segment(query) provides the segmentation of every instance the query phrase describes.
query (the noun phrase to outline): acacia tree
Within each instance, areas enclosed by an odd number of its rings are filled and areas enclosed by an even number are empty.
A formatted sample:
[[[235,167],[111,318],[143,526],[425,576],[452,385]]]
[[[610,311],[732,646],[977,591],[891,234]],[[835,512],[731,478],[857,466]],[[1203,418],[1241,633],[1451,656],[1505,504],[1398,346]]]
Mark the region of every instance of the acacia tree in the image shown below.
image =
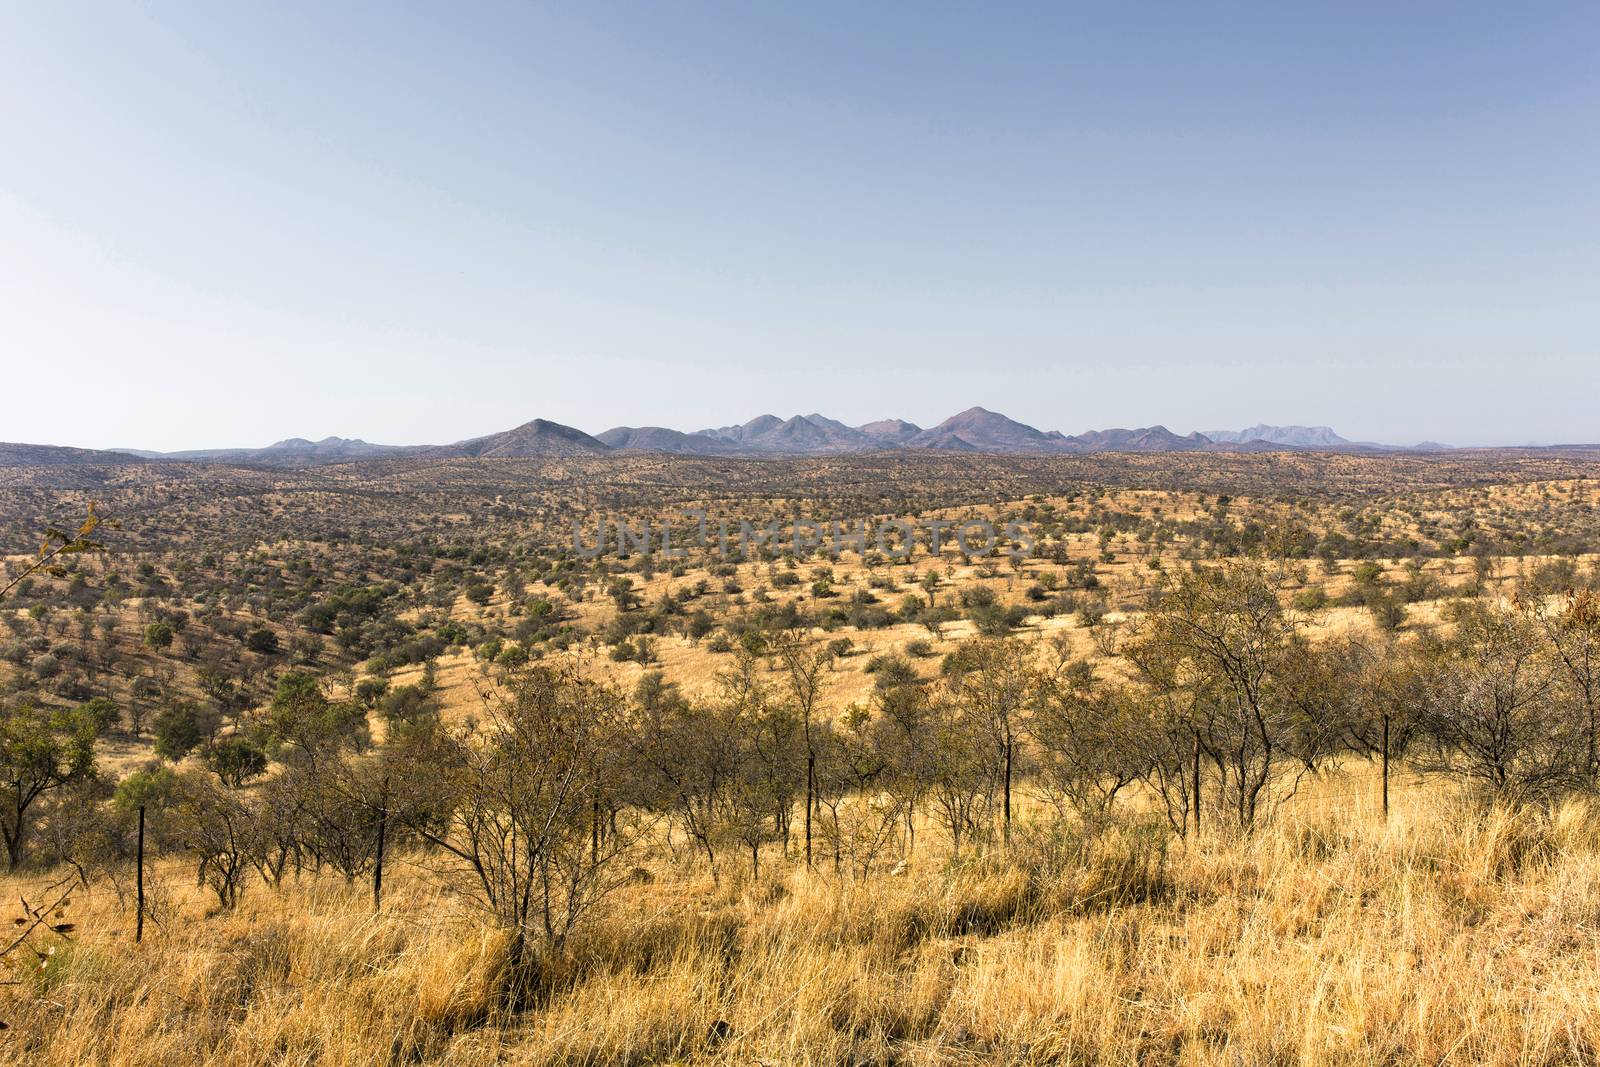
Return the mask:
[[[1138,684],[1129,688],[1126,697],[1138,707],[1149,726],[1144,738],[1150,749],[1145,781],[1161,797],[1168,824],[1181,836],[1188,834],[1191,813],[1196,834],[1201,830],[1203,790],[1202,758],[1214,756],[1205,740],[1212,735],[1217,706],[1211,688],[1196,678],[1183,679],[1179,672],[1180,660],[1173,651],[1144,633],[1122,643],[1116,651],[1131,665]]]
[[[1419,735],[1427,708],[1426,673],[1421,653],[1414,647],[1387,637],[1375,645],[1353,639],[1326,645],[1321,651],[1331,670],[1341,676],[1342,699],[1336,725],[1345,747],[1379,763],[1381,812],[1386,820],[1389,815],[1391,774],[1394,761],[1404,755]]]
[[[800,631],[787,631],[774,638],[772,648],[782,669],[790,698],[802,727],[806,766],[804,798],[804,856],[808,868],[813,864],[813,818],[816,810],[817,762],[819,747],[819,730],[815,718],[833,659],[832,653],[825,647],[814,643]]]
[[[902,818],[900,794],[882,787],[889,776],[891,765],[885,725],[874,718],[867,705],[851,704],[825,734],[822,764],[823,788],[818,792],[821,805],[825,808],[824,837],[831,844],[836,874],[847,863],[853,876],[864,880],[895,838]]]
[[[304,773],[296,768],[287,768],[284,772],[269,779],[261,787],[255,799],[261,822],[260,846],[253,858],[258,872],[266,883],[275,889],[280,887],[284,875],[292,863],[297,873],[303,868],[313,830],[306,815],[307,793]]]
[[[1014,637],[971,640],[949,658],[948,686],[958,710],[977,726],[987,741],[1002,796],[1002,829],[1005,840],[1009,842],[1013,815],[1013,791],[1018,752],[1018,742],[1027,710],[1034,701],[1038,680],[1030,648]]]
[[[430,814],[413,822],[418,835],[462,862],[477,899],[512,936],[510,964],[524,975],[536,949],[559,950],[582,917],[615,885],[611,872],[631,840],[620,830],[599,843],[594,820],[597,802],[615,790],[625,750],[626,700],[615,688],[584,676],[580,664],[553,665],[537,664],[506,673],[498,689],[486,694],[482,723],[434,733],[432,749],[442,791],[434,803],[420,806]]]
[[[1486,785],[1497,797],[1519,800],[1538,799],[1586,780],[1584,724],[1559,701],[1555,670],[1543,636],[1523,612],[1501,605],[1462,605],[1457,608],[1455,633],[1438,647],[1429,668],[1426,725],[1434,745],[1430,767],[1451,772]]]
[[[1593,588],[1567,592],[1553,603],[1540,598],[1528,600],[1525,605],[1545,636],[1557,667],[1557,683],[1564,701],[1573,708],[1580,719],[1583,732],[1584,776],[1592,783],[1600,779],[1600,596]]]
[[[644,802],[664,813],[704,853],[714,880],[718,877],[716,846],[729,816],[730,793],[740,776],[743,755],[737,708],[710,703],[692,703],[669,688],[641,702],[636,712],[636,723],[628,735],[631,742],[630,762]]]
[[[903,817],[906,852],[914,852],[916,811],[934,780],[938,758],[930,686],[921,681],[905,661],[897,658],[878,671],[874,685],[873,704],[877,741],[888,764],[881,784],[896,798]]]
[[[346,755],[365,752],[370,742],[364,709],[352,702],[330,700],[323,680],[304,672],[289,672],[280,679],[270,703],[252,723],[252,732],[263,750],[272,753],[282,766],[280,771],[262,787],[258,801],[265,815],[256,864],[265,882],[277,886],[291,861],[297,871],[308,857],[319,870],[326,864],[351,881],[372,867],[376,859],[381,811],[371,803],[363,779]],[[212,753],[241,740],[230,739],[214,744]],[[403,730],[402,725],[390,725],[391,739]]]
[[[1148,775],[1154,757],[1149,738],[1152,727],[1145,714],[1145,707],[1122,686],[1097,680],[1088,662],[1080,660],[1064,664],[1041,680],[1037,697],[1026,726],[1038,754],[1040,783],[1057,807],[1070,807],[1085,821],[1105,817],[1122,790]]]
[[[928,794],[934,813],[949,835],[953,849],[959,852],[964,842],[977,842],[993,831],[993,800],[999,788],[990,740],[980,722],[962,712],[953,701],[941,699],[930,702],[924,722],[929,738],[928,751],[931,757]]]
[[[734,770],[728,791],[727,820],[729,831],[750,853],[753,878],[759,877],[761,848],[768,843],[782,841],[787,854],[792,812],[800,778],[801,725],[792,708],[776,699],[756,674],[760,659],[748,649],[735,649],[735,666],[717,674],[718,699],[726,727],[735,740]]]
[[[306,672],[289,672],[280,679],[273,696],[256,725],[256,731],[265,747],[286,762],[316,763],[319,759],[330,758],[346,746],[361,752],[369,742],[365,710],[354,702],[330,700],[320,679]]]
[[[1252,829],[1277,775],[1288,766],[1314,767],[1317,752],[1304,746],[1307,738],[1323,738],[1324,730],[1306,721],[1310,708],[1297,673],[1298,623],[1282,606],[1272,580],[1258,562],[1240,562],[1185,571],[1163,588],[1134,644],[1148,646],[1132,654],[1152,667],[1146,675],[1158,687],[1187,693],[1194,714],[1195,744],[1213,760],[1227,804],[1239,829]]]
[[[238,903],[245,876],[252,867],[261,868],[267,827],[261,812],[236,791],[224,787],[211,776],[197,771],[182,775],[173,809],[174,832],[182,850],[191,854],[197,862],[197,880],[215,892],[220,908],[231,909]]]

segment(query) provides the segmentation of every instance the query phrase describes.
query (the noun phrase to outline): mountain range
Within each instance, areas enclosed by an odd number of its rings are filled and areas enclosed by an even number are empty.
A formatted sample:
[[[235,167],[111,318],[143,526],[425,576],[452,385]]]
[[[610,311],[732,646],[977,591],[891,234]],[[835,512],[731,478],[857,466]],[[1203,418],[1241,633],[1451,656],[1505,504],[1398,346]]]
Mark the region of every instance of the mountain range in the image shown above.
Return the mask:
[[[1109,451],[1158,452],[1185,451],[1256,451],[1276,448],[1326,450],[1397,450],[1393,447],[1346,440],[1327,427],[1257,425],[1245,430],[1179,435],[1162,426],[1096,430],[1073,436],[1036,428],[981,407],[973,407],[926,429],[901,419],[885,419],[853,427],[819,414],[797,415],[785,420],[768,413],[741,424],[686,432],[659,427],[615,427],[596,436],[599,441],[614,449],[707,455],[728,454],[808,455],[903,448],[988,453],[1082,454]]]
[[[1101,452],[1259,451],[1276,450],[1357,451],[1440,450],[1448,447],[1430,442],[1415,446],[1392,446],[1347,440],[1326,426],[1255,426],[1239,431],[1210,431],[1179,435],[1162,426],[1094,430],[1075,435],[1041,430],[976,405],[928,428],[894,417],[853,426],[817,413],[786,418],[765,413],[745,423],[687,432],[661,426],[615,427],[595,436],[559,423],[538,418],[507,431],[437,446],[393,446],[340,437],[285,439],[263,448],[191,450],[165,453],[136,449],[102,451],[0,443],[0,465],[124,463],[175,461],[302,466],[408,456],[431,458],[497,458],[602,455],[618,451],[713,456],[808,456],[906,449],[998,454],[1087,454]]]

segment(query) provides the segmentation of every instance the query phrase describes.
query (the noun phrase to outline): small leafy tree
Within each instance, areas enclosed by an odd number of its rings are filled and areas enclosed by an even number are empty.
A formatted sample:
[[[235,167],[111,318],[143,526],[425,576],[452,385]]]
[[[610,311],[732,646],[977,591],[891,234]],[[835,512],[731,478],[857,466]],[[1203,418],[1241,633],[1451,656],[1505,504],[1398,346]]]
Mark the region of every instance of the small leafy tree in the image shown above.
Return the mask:
[[[287,673],[281,678],[271,701],[258,725],[258,733],[265,748],[276,756],[314,758],[324,751],[346,745],[359,750],[365,748],[369,739],[365,711],[358,703],[330,700],[317,676],[296,671]]]
[[[1336,724],[1344,746],[1379,763],[1381,811],[1386,819],[1389,814],[1392,765],[1410,749],[1420,733],[1427,707],[1426,674],[1423,658],[1416,648],[1389,640],[1375,646],[1354,640],[1327,644],[1321,651],[1331,670],[1341,677],[1341,702]]]
[[[24,706],[0,712],[0,839],[4,842],[9,870],[16,870],[24,858],[28,832],[39,801],[47,795],[95,774],[96,717],[82,708],[65,711],[48,711]]]
[[[164,709],[154,720],[155,752],[163,758],[175,762],[182,759],[216,731],[218,720],[215,713],[189,702],[184,702]]]
[[[242,737],[233,736],[224,738],[211,747],[205,754],[205,762],[222,783],[236,789],[265,773],[268,763],[265,753]]]
[[[171,626],[164,622],[156,622],[148,625],[144,632],[144,643],[146,647],[156,651],[164,651],[172,645],[174,638],[174,634]]]

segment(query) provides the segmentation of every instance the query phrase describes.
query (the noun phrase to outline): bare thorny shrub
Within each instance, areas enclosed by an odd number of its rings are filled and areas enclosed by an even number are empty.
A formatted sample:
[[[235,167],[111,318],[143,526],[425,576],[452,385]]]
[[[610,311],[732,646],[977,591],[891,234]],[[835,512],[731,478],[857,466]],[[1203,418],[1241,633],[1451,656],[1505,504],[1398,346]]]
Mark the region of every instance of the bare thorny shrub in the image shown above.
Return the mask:
[[[432,795],[412,804],[414,828],[422,840],[448,859],[451,878],[510,935],[509,963],[524,994],[536,989],[539,968],[562,949],[578,924],[619,880],[620,862],[634,841],[633,826],[608,818],[610,797],[620,790],[626,701],[613,687],[586,677],[578,664],[531,666],[511,673],[488,697],[481,723],[437,732],[417,742],[415,757],[428,760],[433,771]]]

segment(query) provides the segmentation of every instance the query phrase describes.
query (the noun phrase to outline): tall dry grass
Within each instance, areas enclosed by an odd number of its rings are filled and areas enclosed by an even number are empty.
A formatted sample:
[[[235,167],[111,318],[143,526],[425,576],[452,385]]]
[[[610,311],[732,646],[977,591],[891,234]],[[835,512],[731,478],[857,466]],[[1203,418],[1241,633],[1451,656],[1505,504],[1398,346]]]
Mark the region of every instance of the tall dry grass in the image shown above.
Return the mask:
[[[209,915],[180,867],[160,872],[173,905],[140,947],[130,944],[131,916],[109,888],[91,890],[72,903],[80,934],[5,999],[0,1060],[38,1065],[527,1064],[759,1063],[1548,1064],[1595,1062],[1600,1026],[1600,809],[1575,801],[1550,814],[1475,810],[1441,792],[1410,795],[1390,821],[1303,808],[1252,839],[1169,844],[1145,833],[1115,829],[1088,844],[1023,834],[1011,856],[956,863],[920,854],[906,873],[855,884],[789,870],[774,880],[719,886],[686,871],[631,886],[560,960],[546,961],[537,1003],[509,1010],[503,938],[420,870],[399,876],[381,914],[372,915],[363,887],[311,880],[275,895],[257,886],[236,913]],[[10,899],[26,889],[25,879],[3,886]]]

